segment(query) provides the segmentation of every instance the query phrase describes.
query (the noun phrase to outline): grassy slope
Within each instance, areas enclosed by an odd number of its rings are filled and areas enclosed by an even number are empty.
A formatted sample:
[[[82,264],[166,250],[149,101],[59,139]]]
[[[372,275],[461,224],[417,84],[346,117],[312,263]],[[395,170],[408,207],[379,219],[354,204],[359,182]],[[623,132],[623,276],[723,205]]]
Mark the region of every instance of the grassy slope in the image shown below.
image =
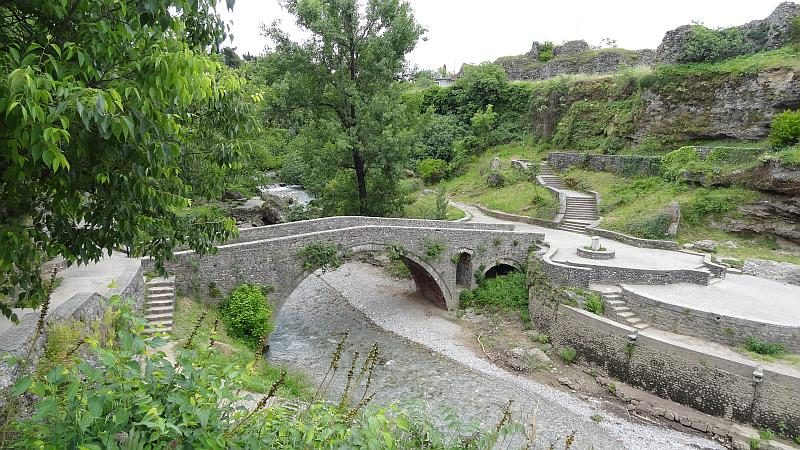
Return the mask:
[[[413,203],[405,206],[404,211],[404,217],[412,219],[435,219],[436,205],[436,195],[428,192],[421,192]],[[465,213],[459,209],[452,206],[448,205],[446,213],[446,220],[457,220],[465,217]]]
[[[709,190],[669,182],[657,177],[634,180],[607,173],[573,169],[568,173],[568,177],[581,180],[585,187],[598,191],[601,195],[601,213],[603,220],[602,227],[623,232],[628,231],[627,226],[634,221],[663,212],[672,201],[678,201],[684,210],[697,204],[702,193]],[[711,228],[709,222],[715,218],[735,216],[736,211],[730,211],[715,217],[714,213],[700,214],[700,218],[683,220],[676,240],[682,243],[705,239],[711,239],[721,243],[729,241],[734,242],[739,248],[722,247],[717,251],[721,255],[742,258],[762,258],[796,263],[800,263],[800,257],[780,253],[776,243],[770,239],[758,236],[743,237],[736,234],[728,233]],[[712,189],[712,193],[724,198],[726,194],[740,202],[742,198],[754,200],[759,196],[756,192],[739,189]]]
[[[538,161],[543,157],[544,153],[540,148],[516,143],[492,148],[476,159],[468,167],[464,174],[460,176],[443,183],[450,196],[456,200],[468,203],[476,203],[492,209],[546,219],[553,219],[557,211],[557,201],[546,189],[528,180],[527,175],[516,169],[511,168],[510,160],[516,158]],[[502,188],[490,188],[486,181],[491,163],[496,156],[501,160],[501,173],[507,182]]]
[[[177,299],[174,320],[173,337],[180,342],[185,341],[190,335],[203,311],[207,313],[198,333],[201,339],[207,339],[215,321],[220,319],[215,340],[220,343],[220,354],[215,357],[220,358],[220,363],[236,364],[244,369],[251,363],[255,363],[251,371],[245,370],[246,388],[253,392],[264,393],[268,392],[272,384],[277,381],[283,369],[269,364],[263,356],[258,356],[245,345],[226,334],[217,309],[215,305],[205,305],[185,297]],[[311,393],[311,387],[308,381],[300,374],[288,372],[285,384],[278,391],[283,398],[308,398]]]

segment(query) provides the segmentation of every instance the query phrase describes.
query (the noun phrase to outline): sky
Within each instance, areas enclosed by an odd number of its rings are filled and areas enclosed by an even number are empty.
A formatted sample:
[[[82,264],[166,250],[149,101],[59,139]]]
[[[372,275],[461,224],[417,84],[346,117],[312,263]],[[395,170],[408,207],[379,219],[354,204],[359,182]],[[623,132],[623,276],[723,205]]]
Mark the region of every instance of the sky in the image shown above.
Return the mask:
[[[499,57],[527,53],[533,41],[552,41],[556,43],[576,39],[584,39],[591,45],[598,45],[603,38],[615,39],[619,47],[630,49],[656,48],[667,31],[694,21],[713,27],[732,26],[767,17],[781,0],[672,0],[667,2],[640,0],[409,0],[414,10],[417,21],[427,29],[426,37],[409,56],[410,62],[422,69],[431,69],[446,65],[450,71],[456,71],[464,63],[477,63],[494,60]],[[280,19],[281,27],[297,38],[302,36],[295,26],[292,18],[281,9],[277,0],[236,0],[233,12],[224,11],[223,16],[232,22],[233,45],[239,54],[249,53],[255,55],[262,53],[268,42],[260,35],[260,26]]]

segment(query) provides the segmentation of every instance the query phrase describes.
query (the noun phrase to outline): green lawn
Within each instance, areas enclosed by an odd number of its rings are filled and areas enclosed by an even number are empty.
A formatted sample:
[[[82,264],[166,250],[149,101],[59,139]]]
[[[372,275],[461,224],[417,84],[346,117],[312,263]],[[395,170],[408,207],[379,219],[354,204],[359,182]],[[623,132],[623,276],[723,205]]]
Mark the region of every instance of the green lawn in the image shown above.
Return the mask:
[[[453,199],[467,203],[476,203],[492,209],[544,219],[554,219],[558,209],[558,203],[554,196],[545,188],[530,180],[528,174],[511,167],[511,159],[527,159],[539,162],[547,153],[540,148],[528,145],[510,144],[491,149],[473,161],[462,175],[447,181],[442,184]],[[501,174],[505,180],[504,187],[494,188],[488,186],[487,181],[492,161],[496,156],[501,162]]]
[[[212,357],[217,359],[219,364],[235,364],[244,370],[245,388],[253,392],[267,393],[274,382],[278,380],[283,368],[269,364],[263,356],[258,356],[244,344],[228,336],[220,319],[215,338],[220,353]],[[203,311],[207,312],[206,316],[199,329],[197,340],[208,341],[214,322],[220,317],[216,305],[205,305],[185,297],[181,297],[176,302],[172,336],[181,344],[189,337]],[[308,380],[301,374],[289,371],[285,383],[278,391],[283,398],[309,398],[312,392],[312,388]]]
[[[761,236],[745,236],[726,232],[710,227],[711,222],[715,219],[736,217],[738,205],[756,201],[760,193],[740,188],[726,188],[706,189],[668,181],[658,177],[638,178],[627,178],[603,172],[572,169],[566,173],[567,181],[574,180],[578,189],[590,189],[599,192],[601,196],[602,227],[642,237],[659,238],[636,233],[637,226],[649,218],[661,214],[673,200],[681,205],[683,216],[677,239],[681,244],[704,239],[711,239],[719,243],[734,242],[735,248],[720,246],[717,255],[742,259],[759,258],[800,264],[800,257],[781,253],[776,242],[772,239]]]

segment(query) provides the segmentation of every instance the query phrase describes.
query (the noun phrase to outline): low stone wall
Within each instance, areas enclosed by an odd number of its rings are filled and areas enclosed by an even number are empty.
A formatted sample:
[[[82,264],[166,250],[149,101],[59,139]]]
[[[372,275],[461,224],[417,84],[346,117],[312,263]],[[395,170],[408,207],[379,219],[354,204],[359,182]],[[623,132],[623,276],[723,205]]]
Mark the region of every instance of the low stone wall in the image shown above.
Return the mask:
[[[547,157],[548,165],[559,172],[574,167],[584,168],[595,171],[603,171],[625,176],[659,176],[661,167],[661,157],[633,155],[602,155],[572,152],[550,152]]]
[[[524,216],[488,209],[480,205],[476,205],[479,211],[491,217],[498,218],[498,219],[511,221],[530,224],[548,228],[557,229],[558,227],[558,222],[526,216]]]
[[[738,346],[743,344],[749,336],[768,342],[782,344],[789,352],[800,353],[800,327],[794,327],[765,323],[709,312],[692,309],[658,301],[636,291],[635,287],[623,287],[622,294],[628,306],[641,317],[657,328],[731,346]]]
[[[583,268],[552,261],[552,257],[558,249],[553,248],[542,256],[542,269],[551,283],[563,286],[578,287],[587,289],[592,281],[592,270],[588,268]]]
[[[599,284],[617,284],[621,283],[653,285],[661,285],[681,283],[689,283],[703,285],[708,285],[710,280],[711,274],[705,271],[689,269],[663,270],[655,270],[631,268],[598,265],[580,262],[570,262],[571,266],[587,268],[591,269],[591,282]]]
[[[665,250],[679,250],[678,242],[665,240],[659,240],[643,239],[617,232],[595,227],[588,227],[586,233],[588,234],[602,237],[620,242],[640,248],[649,248]]]
[[[467,223],[452,221],[444,221],[413,219],[387,218],[360,216],[336,216],[260,227],[240,229],[238,237],[225,244],[229,244],[276,238],[295,235],[360,226],[391,226],[424,227],[443,229],[457,228],[462,229],[489,230],[505,230],[510,231],[514,229],[513,225],[478,223]]]
[[[614,377],[628,384],[708,414],[775,430],[782,426],[790,436],[800,434],[800,377],[762,368],[755,362],[747,360],[729,360],[677,342],[669,341],[648,330],[640,331],[634,342],[628,337],[636,334],[636,329],[569,306],[538,301],[532,292],[529,305],[531,316],[539,329],[548,330],[555,348],[574,347],[582,359],[597,365]],[[692,423],[690,419],[685,425],[702,431],[713,432],[707,423]],[[763,371],[760,382],[754,382],[754,377]]]
[[[47,324],[70,319],[78,320],[88,324],[102,317],[107,307],[107,298],[97,293],[83,292],[75,295],[47,313],[46,320]],[[21,357],[26,355],[34,338],[39,317],[38,314],[26,314],[18,324],[13,326],[0,336],[0,354],[11,354]],[[136,308],[140,311],[144,302],[144,288],[143,269],[141,265],[134,269],[128,270],[120,276],[117,282],[121,296],[132,299]],[[18,375],[15,368],[4,362],[0,362],[0,388],[4,388],[14,383]],[[45,336],[37,339],[32,356],[35,362],[40,355],[47,339],[46,334],[49,327],[45,326]]]

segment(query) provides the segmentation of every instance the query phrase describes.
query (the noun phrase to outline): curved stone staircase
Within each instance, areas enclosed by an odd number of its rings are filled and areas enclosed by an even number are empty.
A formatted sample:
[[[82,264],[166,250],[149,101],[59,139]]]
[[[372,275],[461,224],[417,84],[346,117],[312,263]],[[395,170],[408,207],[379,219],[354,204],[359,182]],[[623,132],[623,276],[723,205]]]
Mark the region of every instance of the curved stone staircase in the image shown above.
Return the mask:
[[[564,193],[566,198],[566,207],[562,219],[559,223],[559,229],[576,232],[583,233],[590,224],[599,220],[597,200],[593,195],[575,191],[568,189],[564,184],[562,179],[552,171],[546,163],[542,161],[539,177],[543,185]]]

